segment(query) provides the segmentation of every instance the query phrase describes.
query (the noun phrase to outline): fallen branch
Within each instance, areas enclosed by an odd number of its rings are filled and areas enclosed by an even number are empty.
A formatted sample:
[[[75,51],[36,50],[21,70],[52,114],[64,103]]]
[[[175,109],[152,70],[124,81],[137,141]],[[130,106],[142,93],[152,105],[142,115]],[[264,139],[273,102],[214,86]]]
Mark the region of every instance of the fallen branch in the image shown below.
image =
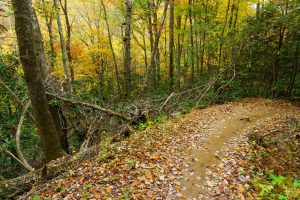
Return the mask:
[[[25,164],[12,153],[11,152],[7,150],[2,150],[8,154],[14,159],[18,162],[24,167],[27,169],[27,165],[26,167]]]
[[[28,101],[25,105],[23,110],[17,127],[16,136],[16,151],[18,156],[20,160],[26,168],[26,169],[30,171],[34,171],[34,168],[30,166],[30,165],[25,158],[22,152],[21,147],[21,130],[22,126],[25,116],[26,113],[30,105],[30,101]]]
[[[220,90],[224,88],[232,82],[236,76],[236,71],[234,68],[234,73],[231,79],[224,85],[220,86],[216,92],[214,93],[216,93],[214,97],[211,99],[209,103],[211,103],[218,95],[220,91]]]
[[[86,138],[82,144],[80,148],[80,150],[84,150],[83,149],[88,147],[90,142],[90,140],[94,132],[94,130],[95,124],[98,118],[97,114],[93,119],[93,121],[91,123],[86,135]],[[98,120],[101,121],[101,120],[102,119]]]
[[[174,91],[166,100],[161,107],[159,111],[159,113],[161,113],[163,109],[168,102],[174,94]]]
[[[132,119],[120,113],[113,111],[109,109],[103,108],[97,105],[95,105],[88,103],[77,101],[72,99],[68,99],[64,97],[51,93],[47,92],[46,94],[52,97],[60,100],[66,102],[73,104],[75,104],[83,106],[97,110],[105,113],[109,115],[114,116],[127,121],[132,121]]]
[[[18,195],[28,191],[34,186],[34,184],[55,178],[61,175],[68,170],[82,163],[86,160],[90,159],[96,155],[99,151],[97,146],[90,148],[85,150],[78,153],[72,157],[66,160],[61,161],[58,163],[52,163],[48,164],[47,169],[47,173],[43,177],[41,176],[43,169],[36,170],[22,176],[12,179],[8,180],[0,181],[0,199],[12,199]]]

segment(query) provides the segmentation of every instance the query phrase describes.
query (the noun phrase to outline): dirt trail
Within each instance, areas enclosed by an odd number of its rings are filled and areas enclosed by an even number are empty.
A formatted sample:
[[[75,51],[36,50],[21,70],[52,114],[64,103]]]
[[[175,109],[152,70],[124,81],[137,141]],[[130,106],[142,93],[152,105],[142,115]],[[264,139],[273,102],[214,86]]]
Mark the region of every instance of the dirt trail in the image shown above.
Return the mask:
[[[242,113],[230,118],[226,120],[222,120],[216,124],[209,130],[212,134],[208,135],[208,140],[204,148],[205,149],[193,148],[191,151],[191,155],[194,159],[190,163],[189,170],[183,174],[184,178],[183,184],[185,189],[182,193],[186,199],[192,199],[198,197],[199,193],[203,192],[203,189],[206,183],[205,184],[206,169],[211,166],[219,164],[218,154],[227,144],[243,130],[256,124],[260,120],[279,114],[279,111],[273,111],[265,109],[267,110],[262,110]]]
[[[300,116],[300,109],[284,101],[273,101],[262,99],[245,99],[240,101],[221,105],[215,105],[205,109],[193,111],[185,115],[178,116],[140,132],[134,133],[129,139],[102,147],[98,157],[90,160],[69,171],[62,177],[46,183],[43,190],[37,191],[32,190],[30,194],[36,194],[42,199],[136,199],[219,199],[237,199],[244,193],[238,191],[238,181],[230,181],[228,177],[232,175],[234,171],[239,170],[241,164],[231,160],[232,166],[228,165],[226,158],[221,154],[234,152],[233,144],[242,145],[246,138],[247,131],[267,121],[266,125],[270,128],[276,128],[271,119],[279,115],[283,117],[287,115]],[[248,182],[248,178],[240,175],[235,179],[242,178],[243,184]],[[215,175],[214,169],[227,170]],[[229,169],[232,173],[227,173]],[[219,154],[220,159],[216,158]]]

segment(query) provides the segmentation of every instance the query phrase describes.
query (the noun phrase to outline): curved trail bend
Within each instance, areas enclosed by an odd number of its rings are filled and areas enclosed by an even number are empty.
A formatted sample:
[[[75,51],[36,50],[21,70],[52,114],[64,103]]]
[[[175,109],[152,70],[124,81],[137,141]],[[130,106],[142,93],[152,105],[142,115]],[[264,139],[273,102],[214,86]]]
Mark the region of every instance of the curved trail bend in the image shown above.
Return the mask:
[[[38,194],[41,199],[46,199],[50,197],[54,199],[121,199],[125,197],[129,199],[156,199],[160,200],[171,199],[197,199],[210,200],[243,199],[244,188],[239,188],[239,184],[245,185],[250,178],[243,175],[232,177],[232,173],[222,172],[214,177],[215,172],[211,171],[217,169],[222,170],[229,167],[229,171],[236,173],[240,168],[233,157],[224,157],[224,154],[235,152],[234,145],[243,145],[248,142],[245,134],[251,133],[253,127],[259,128],[262,123],[273,129],[277,128],[273,121],[275,117],[286,116],[300,118],[300,109],[287,101],[274,101],[263,99],[254,98],[252,99],[245,99],[235,102],[211,106],[205,109],[192,111],[185,115],[180,115],[140,132],[136,132],[127,140],[111,144],[99,153],[98,158],[94,158],[69,171],[63,176],[45,184],[43,190],[33,191],[29,194]],[[105,159],[99,160],[105,152],[114,155]],[[226,182],[228,177],[236,178],[236,181]],[[228,165],[229,161],[237,164]],[[239,178],[244,179],[239,182]]]
[[[266,109],[260,110],[248,111],[234,116],[227,119],[223,119],[219,122],[213,125],[209,130],[211,133],[208,137],[207,141],[203,148],[192,148],[190,152],[192,159],[189,163],[189,170],[184,173],[184,179],[182,183],[184,188],[183,192],[183,197],[188,199],[192,199],[198,197],[199,193],[204,192],[204,187],[206,183],[205,179],[206,173],[206,169],[213,165],[217,165],[219,163],[218,154],[230,142],[234,141],[233,139],[235,138],[245,129],[255,125],[259,120],[263,120],[270,117],[274,116],[276,114],[282,114],[279,110],[275,111],[273,110]]]

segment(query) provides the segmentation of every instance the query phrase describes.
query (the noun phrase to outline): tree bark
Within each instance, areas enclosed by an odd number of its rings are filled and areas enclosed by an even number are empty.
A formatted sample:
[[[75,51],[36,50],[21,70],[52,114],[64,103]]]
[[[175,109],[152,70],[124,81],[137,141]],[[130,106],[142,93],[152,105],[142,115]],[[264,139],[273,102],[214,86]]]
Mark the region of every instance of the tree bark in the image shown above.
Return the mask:
[[[181,48],[182,50],[180,41],[181,37],[179,36],[181,36],[180,32],[181,28],[181,18],[182,18],[180,14],[178,17],[177,15],[177,28],[176,26],[177,32],[177,64],[176,62],[177,68],[177,81],[178,87],[180,87],[180,83],[181,71]]]
[[[56,17],[57,23],[60,39],[61,48],[62,56],[62,60],[64,68],[65,78],[67,82],[67,91],[71,93],[72,93],[72,88],[69,75],[69,70],[67,60],[66,46],[63,32],[61,20],[59,12],[59,9],[57,0],[54,0],[54,7],[56,11]]]
[[[132,8],[132,1],[130,0],[126,0],[126,9],[125,26],[124,45],[125,49],[124,58],[124,72],[125,84],[125,88],[126,96],[130,95],[131,89],[131,26]]]
[[[169,40],[169,52],[170,50],[169,57],[169,69],[170,87],[170,91],[173,91],[174,79],[174,6],[175,0],[170,0],[170,23],[169,21],[170,30],[169,35],[170,33]]]
[[[101,0],[101,2],[103,9],[104,13],[104,17],[106,24],[108,35],[109,43],[113,58],[114,65],[116,76],[117,85],[119,94],[121,95],[121,92],[120,81],[118,67],[116,59],[115,52],[113,47],[111,35],[110,28],[108,21],[106,9],[105,5],[103,1],[104,0]]]
[[[189,0],[189,15],[190,31],[190,41],[191,47],[190,51],[191,55],[191,81],[193,85],[194,82],[194,67],[195,69],[194,62],[194,49],[193,32],[193,28],[192,11],[192,0]]]
[[[228,15],[230,7],[230,0],[228,0],[227,7],[225,15],[225,20],[222,30],[221,34],[221,38],[219,50],[219,58],[218,63],[219,67],[220,67],[222,56],[223,39],[223,38],[227,24],[228,20]]]
[[[155,74],[152,72],[155,72],[155,60],[157,52],[159,42],[161,34],[163,27],[163,26],[165,22],[167,11],[169,4],[169,0],[166,0],[165,3],[164,9],[162,17],[157,33],[155,37],[155,39],[152,52],[151,51],[150,63],[148,69],[148,83],[151,83],[151,81],[154,86],[155,84]]]
[[[46,14],[48,13],[45,0],[42,0],[44,13],[45,13],[45,17],[46,25],[48,30],[50,46],[50,51],[51,57],[50,61],[51,69],[54,69],[56,60],[56,52],[54,47],[54,43],[53,26],[54,10],[53,5],[51,8],[50,15]]]
[[[63,11],[65,17],[67,38],[66,43],[66,49],[68,60],[70,70],[71,82],[72,83],[74,82],[75,78],[73,66],[73,60],[71,50],[71,29],[72,27],[69,19],[68,10],[67,0],[64,0],[64,3],[60,0],[60,4]]]
[[[66,155],[61,146],[53,119],[51,115],[45,91],[45,88],[42,74],[43,72],[43,66],[46,62],[43,49],[43,43],[34,9],[33,9],[31,0],[25,0],[21,1],[17,0],[12,0],[15,19],[15,26],[19,48],[20,57],[24,72],[25,79],[28,87],[30,99],[32,104],[33,112],[41,142],[43,151],[47,161],[51,161],[60,157]]]

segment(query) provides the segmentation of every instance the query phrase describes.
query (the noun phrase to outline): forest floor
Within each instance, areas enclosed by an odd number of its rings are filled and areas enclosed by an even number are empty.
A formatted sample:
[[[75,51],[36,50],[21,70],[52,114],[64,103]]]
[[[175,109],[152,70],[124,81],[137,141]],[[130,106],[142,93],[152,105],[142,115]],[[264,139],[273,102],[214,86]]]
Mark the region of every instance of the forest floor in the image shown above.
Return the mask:
[[[81,164],[78,168],[69,170],[66,174],[43,185],[43,187],[37,186],[29,193],[33,199],[225,199],[299,199],[300,193],[300,147],[300,108],[285,101],[274,101],[262,99],[245,99],[240,101],[221,105],[215,105],[205,109],[195,110],[185,115],[176,116],[162,123],[153,125],[145,130],[136,132],[128,139],[121,142],[110,144],[108,140],[102,142],[98,157]]]

